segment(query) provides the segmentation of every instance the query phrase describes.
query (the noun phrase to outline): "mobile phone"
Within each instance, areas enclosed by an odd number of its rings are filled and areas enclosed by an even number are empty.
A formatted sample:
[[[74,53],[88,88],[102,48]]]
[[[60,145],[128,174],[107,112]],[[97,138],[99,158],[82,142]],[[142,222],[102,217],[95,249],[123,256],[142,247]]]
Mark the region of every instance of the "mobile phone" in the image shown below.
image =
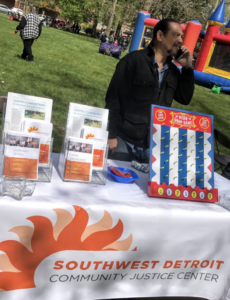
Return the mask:
[[[177,61],[183,56],[184,52],[183,53],[182,49],[179,49],[175,57],[176,62]]]

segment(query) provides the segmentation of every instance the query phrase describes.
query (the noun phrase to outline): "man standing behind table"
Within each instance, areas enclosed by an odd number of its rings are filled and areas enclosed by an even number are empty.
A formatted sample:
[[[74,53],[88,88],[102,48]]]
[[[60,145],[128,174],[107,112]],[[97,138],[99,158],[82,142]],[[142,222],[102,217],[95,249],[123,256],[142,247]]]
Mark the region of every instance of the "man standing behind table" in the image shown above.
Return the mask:
[[[192,57],[187,47],[182,46],[183,38],[183,33],[180,24],[176,20],[170,19],[163,19],[156,24],[153,33],[153,38],[149,46],[145,49],[131,52],[122,59],[118,64],[109,86],[106,96],[106,108],[109,109],[109,158],[117,160],[121,160],[130,161],[134,159],[144,162],[148,162],[149,156],[149,141],[150,111],[151,104],[153,104],[170,107],[174,98],[180,104],[188,105],[192,98],[194,90],[194,75],[192,67]],[[178,60],[182,67],[181,73],[172,60],[181,47],[183,53],[182,57]]]
[[[39,37],[41,33],[42,22],[40,20],[39,16],[36,14],[34,9],[32,9],[32,12],[27,14],[23,16],[21,21],[17,27],[15,32],[16,34],[19,29],[21,32],[20,34],[23,41],[24,47],[23,52],[21,56],[21,58],[25,60],[28,55],[28,60],[29,62],[33,62],[34,56],[33,56],[31,47],[35,39],[38,40]]]

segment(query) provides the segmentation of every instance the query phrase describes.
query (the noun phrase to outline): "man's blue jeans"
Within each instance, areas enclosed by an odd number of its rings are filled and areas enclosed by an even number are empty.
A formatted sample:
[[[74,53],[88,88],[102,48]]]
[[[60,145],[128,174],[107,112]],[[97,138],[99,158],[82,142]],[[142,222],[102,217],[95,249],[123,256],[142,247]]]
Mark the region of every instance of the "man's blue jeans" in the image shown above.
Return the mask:
[[[125,161],[130,161],[135,160],[140,162],[141,163],[149,163],[149,149],[143,149],[135,146],[131,144],[126,142],[122,139],[119,136],[117,139],[118,143],[117,147],[113,155],[111,151],[109,151],[108,159],[118,160]]]

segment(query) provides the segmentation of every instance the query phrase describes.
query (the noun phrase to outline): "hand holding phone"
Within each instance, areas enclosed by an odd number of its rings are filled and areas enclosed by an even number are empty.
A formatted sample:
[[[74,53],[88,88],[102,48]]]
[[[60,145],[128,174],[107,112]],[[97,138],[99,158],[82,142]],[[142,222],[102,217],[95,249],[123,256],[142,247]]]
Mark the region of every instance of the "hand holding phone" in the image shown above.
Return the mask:
[[[184,53],[181,48],[180,48],[177,53],[175,57],[176,62],[177,61],[182,57]]]

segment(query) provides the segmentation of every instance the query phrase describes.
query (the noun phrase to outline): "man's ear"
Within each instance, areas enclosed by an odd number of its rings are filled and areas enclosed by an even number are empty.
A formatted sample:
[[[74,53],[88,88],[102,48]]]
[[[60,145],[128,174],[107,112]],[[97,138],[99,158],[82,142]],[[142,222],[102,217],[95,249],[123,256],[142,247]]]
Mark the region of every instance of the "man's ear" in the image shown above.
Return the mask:
[[[160,30],[157,31],[157,36],[156,36],[158,41],[162,41],[164,35],[162,31]]]

